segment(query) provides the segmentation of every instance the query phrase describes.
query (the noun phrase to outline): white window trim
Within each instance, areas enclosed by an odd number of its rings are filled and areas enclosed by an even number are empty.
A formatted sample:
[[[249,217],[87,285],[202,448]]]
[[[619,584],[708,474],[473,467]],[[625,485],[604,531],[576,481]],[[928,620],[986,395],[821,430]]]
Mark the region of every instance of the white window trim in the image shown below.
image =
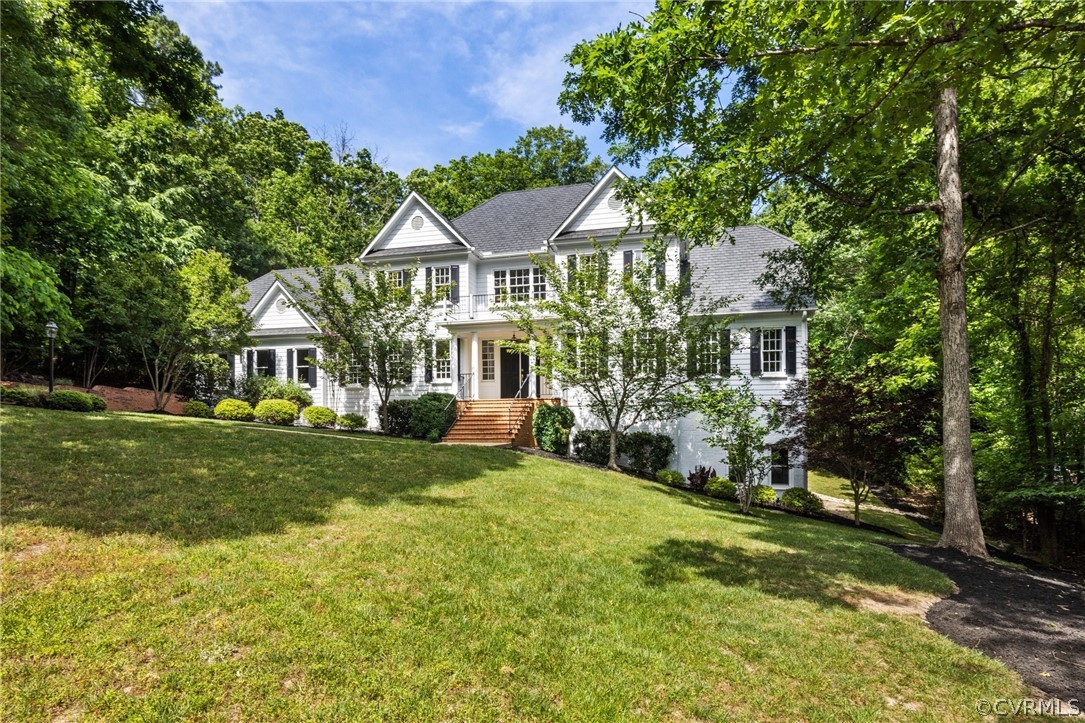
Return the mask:
[[[761,328],[760,333],[761,376],[771,378],[787,378],[787,373],[786,368],[787,364],[786,359],[786,331],[784,326],[769,326]],[[778,331],[780,336],[779,355],[779,365],[780,367],[778,371],[769,371],[766,369],[765,346],[765,331]]]

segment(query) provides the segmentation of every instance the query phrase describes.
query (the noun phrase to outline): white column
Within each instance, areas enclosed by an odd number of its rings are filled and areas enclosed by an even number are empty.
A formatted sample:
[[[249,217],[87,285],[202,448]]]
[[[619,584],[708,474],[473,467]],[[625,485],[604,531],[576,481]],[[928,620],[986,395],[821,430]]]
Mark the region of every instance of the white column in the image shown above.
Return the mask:
[[[537,375],[535,371],[536,347],[535,342],[531,340],[529,347],[529,383],[529,391],[527,395],[530,398],[538,398],[538,384]]]
[[[481,373],[480,352],[480,346],[477,332],[473,331],[471,334],[471,370],[470,399],[479,399],[479,385]]]

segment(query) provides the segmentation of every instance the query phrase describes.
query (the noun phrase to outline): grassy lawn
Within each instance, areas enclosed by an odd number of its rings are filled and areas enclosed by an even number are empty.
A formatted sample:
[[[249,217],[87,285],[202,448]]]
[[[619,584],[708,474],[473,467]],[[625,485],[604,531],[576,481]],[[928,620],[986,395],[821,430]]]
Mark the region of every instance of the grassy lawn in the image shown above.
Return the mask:
[[[918,617],[872,610],[949,592],[946,577],[893,555],[869,534],[762,510],[744,519],[733,506],[625,477],[502,450],[335,435],[294,434],[218,422],[132,414],[80,414],[4,407],[2,414],[3,512],[2,715],[3,720],[124,720],[510,720],[799,720],[974,719],[976,699],[1020,698],[1028,692],[1007,669],[928,630]]]
[[[861,521],[896,532],[910,542],[935,545],[939,538],[939,534],[919,524],[908,516],[898,514],[890,510],[887,505],[871,493],[861,512]],[[852,493],[850,484],[844,479],[817,472],[809,471],[808,476],[808,488],[816,493],[845,500],[848,506],[847,511],[836,511],[836,513],[852,519]]]

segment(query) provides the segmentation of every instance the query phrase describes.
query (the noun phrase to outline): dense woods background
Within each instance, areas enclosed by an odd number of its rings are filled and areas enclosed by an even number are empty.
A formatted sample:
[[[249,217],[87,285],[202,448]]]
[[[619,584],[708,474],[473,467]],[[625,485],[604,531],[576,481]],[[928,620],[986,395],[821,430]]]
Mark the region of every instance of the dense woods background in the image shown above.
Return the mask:
[[[159,273],[165,279],[200,253],[201,264],[218,254],[233,273],[247,279],[272,269],[354,258],[412,188],[452,218],[500,191],[596,180],[606,167],[590,155],[584,139],[561,127],[531,129],[510,148],[457,159],[400,177],[341,128],[320,139],[279,111],[268,115],[221,105],[214,82],[219,71],[152,1],[78,3],[62,0],[36,3],[0,2],[3,64],[0,204],[2,208],[2,362],[4,374],[37,373],[44,367],[43,326],[51,318],[60,324],[58,372],[77,382],[145,383],[139,337],[169,310],[133,302],[131,278]],[[1010,182],[985,233],[973,235],[967,256],[972,436],[980,507],[987,530],[1061,559],[1058,525],[1080,525],[1085,493],[1085,195],[1085,123],[1054,123],[1041,144],[1007,155],[1031,159],[1019,171],[1003,162],[1003,150],[1043,121],[1048,94],[1040,67],[1032,84],[1011,85],[1013,104],[975,104],[964,125],[962,149],[976,176]],[[880,482],[938,515],[942,474],[940,436],[940,344],[932,217],[898,215],[870,223],[811,184],[781,181],[760,197],[755,220],[794,237],[801,247],[791,258],[776,258],[764,281],[786,299],[814,294],[819,307],[812,330],[816,362],[810,381],[835,378],[876,388],[870,397],[908,408],[907,423],[893,433],[900,460]],[[906,160],[911,165],[930,163],[918,141]],[[899,139],[888,133],[872,140],[897,148]],[[1076,71],[1058,76],[1080,86],[1085,79]],[[706,201],[691,192],[690,204]]]

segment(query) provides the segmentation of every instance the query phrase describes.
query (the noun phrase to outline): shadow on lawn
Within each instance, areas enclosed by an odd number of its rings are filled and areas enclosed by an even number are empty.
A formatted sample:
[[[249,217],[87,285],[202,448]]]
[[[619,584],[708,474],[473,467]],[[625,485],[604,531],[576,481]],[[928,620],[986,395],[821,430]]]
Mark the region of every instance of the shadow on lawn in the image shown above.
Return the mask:
[[[749,516],[742,515],[737,505],[679,491],[660,488],[661,492],[748,529],[742,531],[742,537],[768,544],[766,548],[723,544],[713,540],[669,538],[651,548],[636,561],[647,586],[658,587],[684,582],[696,576],[729,586],[759,589],[778,598],[803,598],[827,607],[855,607],[842,596],[852,584],[897,587],[904,591],[928,594],[946,594],[951,590],[947,580],[916,565],[903,565],[889,550],[858,531],[842,526],[765,510],[756,510]]]
[[[468,497],[451,499],[431,493],[434,488],[460,483],[485,473],[517,466],[522,458],[507,451],[472,447],[443,447],[405,440],[288,434],[230,424],[132,415],[96,415],[28,410],[5,412],[3,457],[4,479],[3,514],[6,520],[64,527],[95,535],[126,533],[151,534],[186,543],[282,532],[286,526],[323,524],[338,503],[377,506],[399,501],[409,504],[453,508],[471,503]]]

